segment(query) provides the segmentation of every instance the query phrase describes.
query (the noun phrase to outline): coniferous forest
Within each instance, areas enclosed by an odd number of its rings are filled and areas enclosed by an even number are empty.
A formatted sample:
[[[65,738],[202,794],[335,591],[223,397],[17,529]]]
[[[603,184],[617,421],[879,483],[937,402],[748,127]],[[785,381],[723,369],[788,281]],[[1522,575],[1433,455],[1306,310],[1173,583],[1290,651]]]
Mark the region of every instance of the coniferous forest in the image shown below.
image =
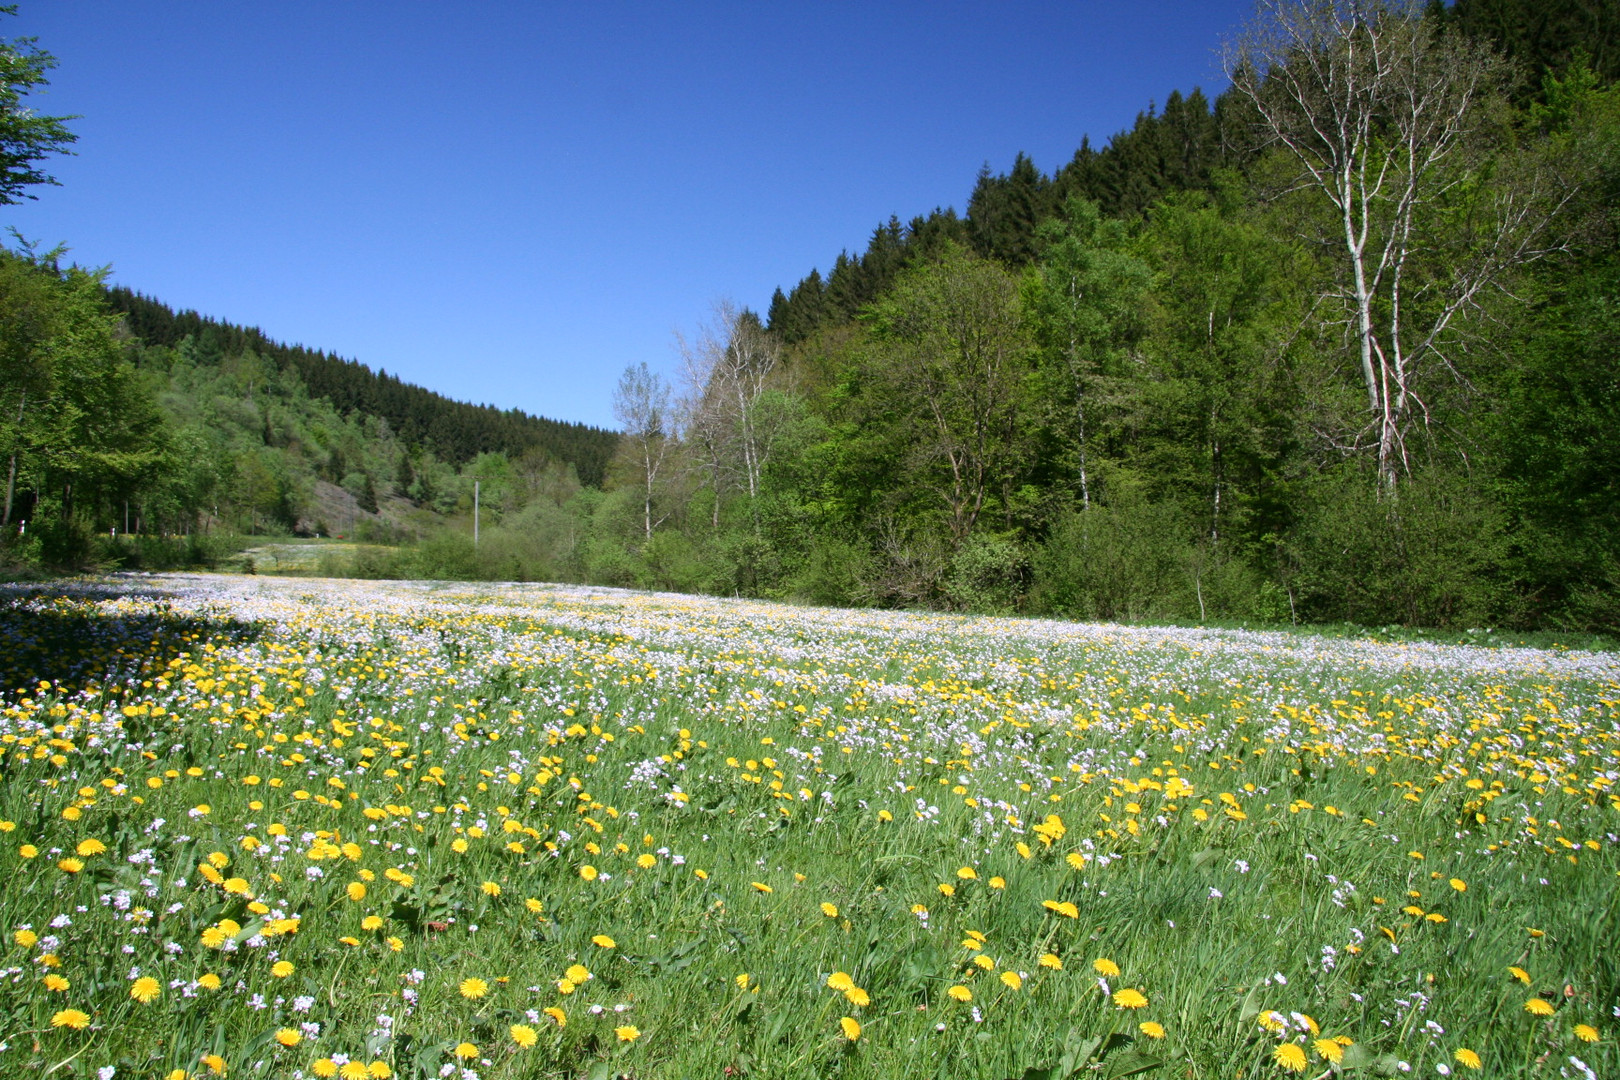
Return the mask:
[[[614,398],[617,432],[453,401],[364,365],[168,306],[26,246],[0,255],[0,444],[6,460],[5,542],[11,563],[69,567],[130,559],[102,536],[342,535],[376,541],[343,569],[356,574],[573,581],[846,604],[1132,620],[1315,622],[1614,631],[1620,627],[1620,16],[1594,0],[1461,0],[1427,5],[1268,0],[1224,52],[1230,87],[1212,100],[1197,88],[1173,92],[1099,147],[1088,141],[1050,174],[1025,155],[972,179],[963,213],[947,208],[879,223],[864,243],[778,290],[762,313],[721,302],[679,347],[675,378],[643,363],[625,372]],[[0,201],[48,181],[40,166],[73,139],[64,122],[19,107],[54,58],[16,43],[5,54]],[[482,529],[475,547],[469,510],[476,481]]]

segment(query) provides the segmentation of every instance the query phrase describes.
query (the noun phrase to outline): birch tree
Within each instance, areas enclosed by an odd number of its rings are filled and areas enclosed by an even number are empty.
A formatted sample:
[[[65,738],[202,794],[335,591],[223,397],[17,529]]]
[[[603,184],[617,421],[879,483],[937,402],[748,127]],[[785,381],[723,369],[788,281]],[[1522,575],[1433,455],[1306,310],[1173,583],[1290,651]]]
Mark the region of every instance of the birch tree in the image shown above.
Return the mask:
[[[1253,106],[1262,143],[1280,149],[1299,168],[1296,189],[1314,192],[1331,208],[1331,235],[1322,238],[1336,253],[1341,272],[1333,293],[1347,309],[1366,397],[1368,423],[1344,442],[1348,449],[1375,446],[1380,488],[1390,493],[1411,467],[1407,436],[1431,417],[1428,371],[1462,379],[1447,350],[1459,322],[1511,267],[1538,256],[1550,203],[1541,177],[1491,178],[1485,153],[1492,104],[1507,74],[1506,63],[1486,46],[1441,30],[1419,14],[1415,0],[1261,0],[1255,22],[1226,50],[1225,65],[1236,91]]]
[[[644,538],[651,539],[655,526],[663,520],[654,521],[655,493],[661,480],[672,445],[670,426],[670,389],[661,376],[653,372],[643,362],[625,369],[614,392],[613,411],[624,432],[626,450],[637,472],[637,480],[642,489]]]
[[[722,300],[715,305],[713,320],[691,341],[678,337],[685,387],[681,423],[715,489],[714,525],[718,525],[721,496],[732,481],[747,494],[751,511],[756,511],[762,474],[771,453],[777,427],[760,407],[780,360],[780,347],[753,313]]]

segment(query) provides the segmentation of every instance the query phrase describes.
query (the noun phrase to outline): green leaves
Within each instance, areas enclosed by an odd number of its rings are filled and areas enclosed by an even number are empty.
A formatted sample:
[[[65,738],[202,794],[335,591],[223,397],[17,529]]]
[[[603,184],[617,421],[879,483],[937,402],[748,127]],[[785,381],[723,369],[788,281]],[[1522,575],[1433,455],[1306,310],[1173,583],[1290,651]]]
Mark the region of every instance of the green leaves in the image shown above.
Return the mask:
[[[17,203],[21,198],[35,198],[25,190],[33,186],[56,183],[55,179],[38,167],[50,154],[67,153],[77,138],[65,125],[76,116],[38,116],[24,101],[36,87],[48,85],[46,74],[58,64],[53,55],[38,48],[33,38],[20,38],[7,42],[0,39],[0,205]],[[14,5],[0,6],[0,15],[16,14]]]

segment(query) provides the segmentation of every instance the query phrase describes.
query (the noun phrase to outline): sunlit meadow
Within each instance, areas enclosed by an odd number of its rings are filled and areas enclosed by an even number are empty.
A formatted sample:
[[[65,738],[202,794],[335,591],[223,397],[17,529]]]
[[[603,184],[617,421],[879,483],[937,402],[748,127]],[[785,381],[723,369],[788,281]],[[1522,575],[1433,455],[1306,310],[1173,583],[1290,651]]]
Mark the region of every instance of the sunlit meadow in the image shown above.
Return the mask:
[[[1179,1077],[1620,1075],[1619,1020],[1620,656],[1326,639],[1281,633],[1145,628],[854,611],[547,586],[450,586],[175,575],[0,593],[0,923],[0,1076],[549,1077]]]

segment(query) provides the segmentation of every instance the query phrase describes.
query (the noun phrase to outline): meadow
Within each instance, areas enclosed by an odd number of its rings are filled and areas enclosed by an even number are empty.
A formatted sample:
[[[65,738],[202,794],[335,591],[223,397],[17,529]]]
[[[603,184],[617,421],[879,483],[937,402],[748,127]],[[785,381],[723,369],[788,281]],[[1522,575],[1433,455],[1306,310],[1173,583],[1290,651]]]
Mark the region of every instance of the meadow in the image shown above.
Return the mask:
[[[1067,1077],[1614,1076],[1619,1074],[1620,656],[1608,653],[810,608],[580,587],[456,585],[174,574],[0,590],[0,1075],[46,1077],[958,1077],[1051,1080]]]

